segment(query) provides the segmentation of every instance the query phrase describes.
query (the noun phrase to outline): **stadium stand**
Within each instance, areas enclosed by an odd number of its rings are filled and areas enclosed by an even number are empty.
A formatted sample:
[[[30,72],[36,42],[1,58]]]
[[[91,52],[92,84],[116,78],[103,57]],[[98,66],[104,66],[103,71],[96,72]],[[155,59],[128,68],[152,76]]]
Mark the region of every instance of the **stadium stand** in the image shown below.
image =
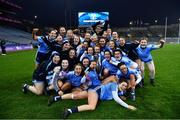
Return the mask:
[[[119,28],[113,28],[113,31],[117,31],[119,35],[130,39],[137,39],[137,40],[142,37],[148,37],[150,42],[158,42],[156,41],[160,39],[158,38],[163,38],[165,33],[165,26],[163,25],[151,25],[153,26],[143,27],[135,27]],[[178,33],[179,25],[177,24],[172,24],[167,26],[167,42],[172,43],[177,43],[178,41]]]
[[[30,33],[26,32],[23,31],[15,28],[9,27],[0,26],[0,39],[4,40],[9,43],[24,44],[30,44],[32,41],[32,37]]]

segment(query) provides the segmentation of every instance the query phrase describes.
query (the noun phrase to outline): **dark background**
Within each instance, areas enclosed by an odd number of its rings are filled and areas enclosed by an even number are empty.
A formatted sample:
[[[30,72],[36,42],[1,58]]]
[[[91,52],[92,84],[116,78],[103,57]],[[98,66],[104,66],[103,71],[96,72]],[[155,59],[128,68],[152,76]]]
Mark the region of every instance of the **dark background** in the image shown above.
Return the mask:
[[[19,16],[24,19],[35,20],[34,16],[36,15],[37,17],[36,21],[41,25],[44,26],[59,26],[61,25],[66,26],[64,25],[71,26],[77,26],[78,22],[78,12],[83,11],[95,12],[94,11],[106,12],[106,11],[110,13],[110,23],[112,27],[125,27],[129,26],[129,22],[132,21],[142,21],[143,25],[144,23],[157,24],[164,24],[165,22],[165,18],[168,17],[168,24],[177,23],[180,16],[180,1],[178,0],[13,0],[11,1],[23,7],[23,10],[18,13]],[[157,23],[155,23],[155,20],[157,20]]]

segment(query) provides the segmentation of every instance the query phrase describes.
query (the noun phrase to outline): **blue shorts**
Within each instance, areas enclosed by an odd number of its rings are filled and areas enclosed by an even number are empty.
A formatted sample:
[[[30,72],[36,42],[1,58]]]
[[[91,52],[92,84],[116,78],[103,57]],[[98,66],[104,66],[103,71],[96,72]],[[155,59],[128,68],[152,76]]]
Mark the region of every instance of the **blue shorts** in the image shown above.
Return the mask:
[[[77,84],[74,83],[70,80],[68,80],[64,81],[70,83],[72,87],[80,87],[81,83]]]
[[[141,59],[142,62],[147,63],[151,61],[153,60],[151,59],[147,59],[149,60],[144,61]]]
[[[97,86],[94,88],[89,88],[88,91],[93,91],[97,93],[98,97],[99,98],[100,98],[101,92],[101,86]]]
[[[33,79],[32,82],[35,83],[44,83],[44,81],[42,80]]]
[[[151,59],[147,61],[144,62],[147,63],[148,63],[154,60]]]
[[[49,53],[45,53],[37,52],[36,57],[36,64],[40,64],[44,61],[45,61],[49,59]]]

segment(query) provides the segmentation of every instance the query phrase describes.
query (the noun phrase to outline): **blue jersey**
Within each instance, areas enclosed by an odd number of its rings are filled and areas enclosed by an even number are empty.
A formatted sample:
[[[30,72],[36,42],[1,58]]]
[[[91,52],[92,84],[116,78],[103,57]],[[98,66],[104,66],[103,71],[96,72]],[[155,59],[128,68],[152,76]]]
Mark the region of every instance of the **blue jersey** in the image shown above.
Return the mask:
[[[154,50],[160,48],[156,45],[149,44],[151,45],[147,45],[147,47],[143,49],[143,48],[140,47],[140,44],[136,49],[136,50],[140,59],[144,62],[148,62],[152,61],[152,57],[150,52],[152,51],[150,50]]]
[[[67,80],[67,82],[68,82],[72,83],[70,84],[76,87],[78,87],[82,84],[81,83],[82,76],[78,75],[75,74],[74,71],[69,71],[71,72],[68,72],[66,76]]]
[[[115,65],[118,65],[118,63],[124,62],[127,67],[135,66],[136,63],[127,57],[125,56],[123,56],[123,58],[122,56],[120,60],[116,60],[113,56],[112,59],[113,63],[115,63]]]
[[[114,50],[109,47],[108,48],[109,50],[112,55],[113,55],[115,48]]]
[[[79,52],[79,56],[81,56],[84,52],[86,49],[87,48],[80,48]]]
[[[99,98],[101,99],[99,100],[112,100],[113,98],[112,92],[115,91],[119,92],[118,91],[118,84],[113,82],[109,83],[105,85],[102,85],[101,88],[101,93]]]
[[[52,84],[53,80],[53,75],[54,71],[52,70],[50,71],[48,71],[46,78],[46,80],[48,84],[48,85]]]
[[[38,52],[44,53],[48,53],[49,51],[49,47],[48,46],[44,41],[42,36],[40,37],[39,35],[38,39],[39,47],[38,48]]]
[[[113,39],[112,35],[108,35],[107,38],[109,40],[113,40]]]
[[[105,46],[101,48],[101,52],[102,50],[103,52],[107,50],[109,50],[108,46],[105,45]]]
[[[108,69],[110,74],[113,75],[115,75],[118,70],[118,67],[110,63],[109,64],[109,60],[108,62],[105,58],[102,62],[102,68],[107,69]]]
[[[94,42],[90,42],[90,46],[93,47],[97,46],[96,45],[96,43]]]
[[[101,83],[98,77],[98,75],[96,71],[97,70],[90,70],[86,77],[86,79],[90,82],[90,86],[88,87],[94,87],[100,85]]]
[[[138,73],[139,72],[135,69],[128,68],[127,71],[127,72],[128,73],[124,74],[119,70],[117,71],[116,75],[120,81],[121,78],[127,79],[125,80],[130,80],[130,75],[133,74],[136,78],[136,76]]]
[[[99,63],[100,61],[100,65],[105,58],[104,55],[104,53],[102,52],[98,54],[98,58],[100,60]],[[96,59],[97,59],[97,56],[95,55],[94,55]]]
[[[53,63],[51,59],[50,61],[46,61],[41,64],[40,65],[37,69],[34,70],[33,75],[33,80],[39,81],[43,81],[47,80],[47,82],[52,79],[53,71],[56,66],[58,66],[58,64]]]
[[[80,37],[80,42],[82,43],[86,40],[84,38]]]
[[[94,56],[89,54],[85,54],[82,59],[86,57],[87,58],[91,61],[95,60],[95,57]]]
[[[67,76],[68,72],[68,71],[61,70],[61,72],[60,70],[56,79],[61,80],[65,80],[63,79]]]

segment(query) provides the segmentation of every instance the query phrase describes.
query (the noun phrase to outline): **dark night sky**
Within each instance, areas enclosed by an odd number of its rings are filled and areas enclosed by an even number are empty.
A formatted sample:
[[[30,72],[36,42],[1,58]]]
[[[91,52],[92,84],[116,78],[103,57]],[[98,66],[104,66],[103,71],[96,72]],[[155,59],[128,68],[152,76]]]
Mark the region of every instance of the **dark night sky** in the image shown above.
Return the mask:
[[[153,24],[154,20],[158,19],[159,24],[164,24],[165,18],[167,15],[168,19],[168,23],[175,23],[177,22],[179,17],[180,17],[180,0],[12,0],[13,2],[18,4],[22,6],[24,10],[19,13],[19,14],[22,18],[34,20],[34,15],[38,15],[38,22],[42,25],[65,25],[65,8],[67,11],[67,15],[66,19],[67,25],[70,25],[70,18],[69,14],[71,8],[71,25],[77,24],[77,13],[80,11],[108,11],[110,14],[110,20],[111,26],[128,26],[129,22],[132,20],[141,20],[144,22],[148,22],[152,24]]]

